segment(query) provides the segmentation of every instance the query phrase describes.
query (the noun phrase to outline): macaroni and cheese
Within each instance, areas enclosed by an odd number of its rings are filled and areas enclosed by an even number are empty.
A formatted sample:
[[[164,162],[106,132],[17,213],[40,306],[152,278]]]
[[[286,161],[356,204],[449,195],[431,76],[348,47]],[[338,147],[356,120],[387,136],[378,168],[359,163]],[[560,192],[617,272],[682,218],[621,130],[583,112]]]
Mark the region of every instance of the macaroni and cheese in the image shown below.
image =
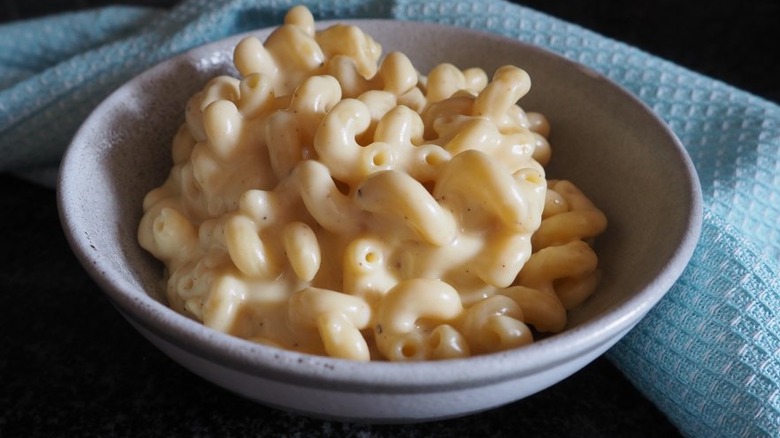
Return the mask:
[[[598,281],[597,257],[589,242],[606,228],[606,218],[572,182],[546,180],[544,166],[550,158],[549,123],[542,114],[524,111],[517,103],[532,86],[527,72],[513,65],[500,68],[490,78],[482,69],[440,64],[423,76],[405,54],[396,52],[382,56],[380,45],[357,27],[342,24],[316,31],[312,14],[304,7],[294,7],[264,43],[251,36],[235,47],[234,62],[241,77],[217,76],[188,101],[184,122],[172,143],[173,166],[166,182],[146,195],[138,234],[139,244],[167,266],[167,298],[172,308],[213,328],[246,339],[295,351],[363,361],[446,359],[500,351],[531,343],[535,333],[559,332],[566,326],[567,312],[592,294]]]

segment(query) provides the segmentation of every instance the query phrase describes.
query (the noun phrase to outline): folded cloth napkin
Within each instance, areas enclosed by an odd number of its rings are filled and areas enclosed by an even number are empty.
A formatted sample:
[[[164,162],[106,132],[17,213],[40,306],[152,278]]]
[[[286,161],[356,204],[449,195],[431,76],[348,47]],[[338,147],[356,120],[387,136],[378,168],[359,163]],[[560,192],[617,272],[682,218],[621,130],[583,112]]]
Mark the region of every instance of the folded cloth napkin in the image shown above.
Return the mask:
[[[323,0],[298,2],[308,5],[318,19],[372,17],[430,21],[494,32],[542,46],[595,69],[629,89],[665,119],[686,146],[698,170],[706,203],[702,236],[690,264],[671,291],[634,330],[608,353],[610,360],[688,436],[774,436],[780,433],[780,224],[780,106],[582,28],[520,6],[499,1],[415,0]],[[278,24],[293,2],[277,0],[190,0],[168,11],[145,8],[115,7],[0,25],[0,171],[21,172],[43,183],[52,183],[60,156],[80,123],[97,103],[124,81],[163,59],[190,48],[237,33]]]

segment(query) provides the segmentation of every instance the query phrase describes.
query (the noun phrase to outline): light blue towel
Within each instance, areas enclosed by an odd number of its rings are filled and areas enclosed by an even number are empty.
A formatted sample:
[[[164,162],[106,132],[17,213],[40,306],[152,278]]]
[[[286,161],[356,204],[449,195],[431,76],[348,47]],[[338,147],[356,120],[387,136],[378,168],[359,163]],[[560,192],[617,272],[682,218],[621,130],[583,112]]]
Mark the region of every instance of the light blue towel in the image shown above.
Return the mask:
[[[617,367],[688,436],[777,436],[780,432],[780,181],[780,107],[772,103],[571,24],[519,6],[498,1],[396,0],[332,0],[296,2],[275,0],[191,0],[168,12],[141,8],[113,8],[0,25],[0,170],[19,172],[50,184],[63,150],[81,122],[98,102],[127,79],[156,63],[186,49],[236,33],[278,24],[293,2],[308,5],[319,19],[377,17],[432,21],[491,31],[540,45],[594,68],[632,91],[664,118],[685,144],[698,169],[704,193],[705,213],[702,237],[690,265],[663,301],[623,340],[607,354]]]

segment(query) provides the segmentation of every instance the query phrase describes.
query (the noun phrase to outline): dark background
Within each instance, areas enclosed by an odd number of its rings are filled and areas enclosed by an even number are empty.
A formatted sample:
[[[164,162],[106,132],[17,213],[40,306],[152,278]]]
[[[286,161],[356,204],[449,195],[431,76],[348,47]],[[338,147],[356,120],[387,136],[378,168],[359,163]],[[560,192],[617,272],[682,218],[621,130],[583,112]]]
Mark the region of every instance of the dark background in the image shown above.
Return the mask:
[[[465,418],[415,425],[377,426],[326,422],[282,412],[241,399],[189,373],[155,349],[122,320],[71,254],[59,226],[54,192],[0,172],[0,344],[0,437],[71,436],[356,436],[364,437],[485,436],[579,436],[596,437],[627,436],[658,437],[676,436],[676,430],[655,407],[638,393],[604,357],[552,388],[508,406]],[[596,0],[564,1],[529,0],[517,2],[595,31],[776,102],[780,102],[778,44],[780,40],[780,1],[660,1],[626,2]],[[22,1],[0,0],[0,23],[110,4],[131,4],[166,7],[176,3],[172,1]]]

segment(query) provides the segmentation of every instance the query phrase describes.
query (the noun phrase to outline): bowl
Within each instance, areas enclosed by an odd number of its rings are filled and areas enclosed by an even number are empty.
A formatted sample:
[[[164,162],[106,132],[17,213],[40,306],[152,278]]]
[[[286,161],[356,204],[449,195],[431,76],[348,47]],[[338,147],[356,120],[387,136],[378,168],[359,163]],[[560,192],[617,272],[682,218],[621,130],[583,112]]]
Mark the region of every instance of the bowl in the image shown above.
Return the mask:
[[[422,72],[443,61],[463,68],[477,66],[491,74],[499,66],[512,63],[526,70],[532,78],[531,92],[520,101],[525,109],[545,113],[552,124],[553,157],[547,176],[569,179],[579,186],[609,218],[608,230],[595,241],[603,276],[597,293],[570,314],[566,330],[519,349],[463,359],[411,363],[359,362],[297,353],[246,341],[212,330],[168,308],[163,295],[163,266],[137,245],[136,234],[145,193],[165,181],[170,165],[170,142],[182,119],[187,98],[217,74],[232,73],[232,49],[244,34],[210,44],[163,62],[120,87],[94,110],[75,136],[62,162],[57,196],[63,228],[76,256],[118,310],[139,332],[171,358],[208,381],[263,404],[320,418],[368,422],[416,422],[460,416],[500,406],[536,393],[568,377],[606,351],[634,327],[678,279],[695,248],[701,225],[701,193],[695,169],[678,139],[651,110],[625,90],[595,72],[543,49],[496,35],[442,25],[382,20],[345,20],[366,30],[388,51],[404,51]],[[263,40],[272,29],[251,32]]]

